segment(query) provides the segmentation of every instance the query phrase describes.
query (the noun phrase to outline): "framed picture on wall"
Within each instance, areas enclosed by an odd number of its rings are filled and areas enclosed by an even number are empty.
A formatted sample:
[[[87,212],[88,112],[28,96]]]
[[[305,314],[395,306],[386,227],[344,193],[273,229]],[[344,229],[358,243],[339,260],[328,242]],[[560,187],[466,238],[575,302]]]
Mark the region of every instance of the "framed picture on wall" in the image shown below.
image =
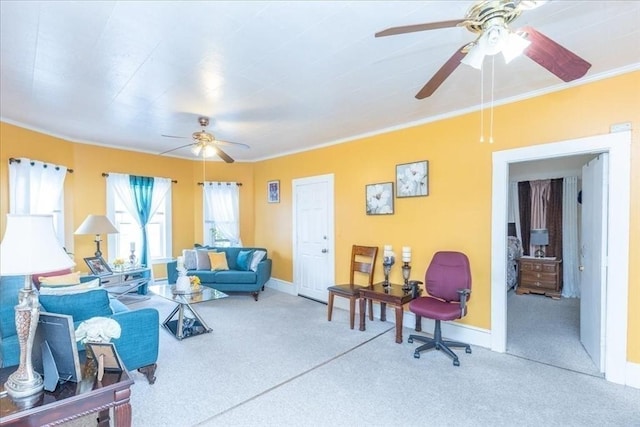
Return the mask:
[[[428,160],[409,163],[401,164],[396,165],[396,197],[400,198],[411,197],[428,196]]]
[[[280,184],[279,180],[271,180],[273,181],[268,181],[267,185],[268,189],[267,188],[268,194],[268,203],[279,203],[280,201]]]
[[[384,183],[379,183],[366,185],[365,191],[366,193],[366,211],[367,215],[386,215],[395,213],[394,212],[393,182],[386,182]]]

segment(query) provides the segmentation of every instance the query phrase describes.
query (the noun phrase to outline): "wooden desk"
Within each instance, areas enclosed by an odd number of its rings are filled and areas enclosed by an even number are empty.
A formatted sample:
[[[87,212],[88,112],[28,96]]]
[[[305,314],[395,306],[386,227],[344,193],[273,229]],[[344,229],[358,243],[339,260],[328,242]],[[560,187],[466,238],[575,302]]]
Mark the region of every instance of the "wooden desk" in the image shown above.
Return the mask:
[[[94,363],[82,365],[82,380],[78,383],[68,382],[61,384],[52,392],[45,391],[30,397],[15,400],[5,394],[0,399],[0,426],[30,426],[57,425],[96,412],[98,425],[109,427],[109,409],[114,407],[114,426],[131,427],[130,387],[134,383],[126,371],[118,373],[105,372],[102,381],[98,382]],[[3,385],[9,376],[18,366],[0,368],[0,381]]]
[[[402,343],[403,313],[404,313],[403,306],[413,299],[411,291],[402,291],[402,285],[396,284],[392,284],[386,290],[381,283],[376,283],[370,288],[363,288],[360,292],[360,331],[365,331],[366,299],[379,302],[381,306],[381,310],[380,321],[386,321],[386,305],[389,304],[395,307],[395,315],[396,343]]]

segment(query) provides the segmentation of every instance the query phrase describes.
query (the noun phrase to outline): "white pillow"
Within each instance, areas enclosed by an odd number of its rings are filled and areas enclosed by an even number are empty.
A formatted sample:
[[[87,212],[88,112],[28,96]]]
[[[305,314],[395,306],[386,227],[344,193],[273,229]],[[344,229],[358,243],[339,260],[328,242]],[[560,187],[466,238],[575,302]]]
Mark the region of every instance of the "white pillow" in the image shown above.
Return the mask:
[[[65,286],[57,286],[53,287],[45,286],[41,286],[40,291],[40,295],[53,295],[76,294],[86,292],[100,287],[100,279],[96,277],[96,279],[86,282],[75,285]]]
[[[266,252],[261,250],[255,250],[252,259],[250,263],[249,269],[255,272],[260,261],[262,261],[266,254]]]
[[[184,268],[187,270],[196,270],[197,268],[197,259],[196,250],[183,249],[183,253],[184,263]]]

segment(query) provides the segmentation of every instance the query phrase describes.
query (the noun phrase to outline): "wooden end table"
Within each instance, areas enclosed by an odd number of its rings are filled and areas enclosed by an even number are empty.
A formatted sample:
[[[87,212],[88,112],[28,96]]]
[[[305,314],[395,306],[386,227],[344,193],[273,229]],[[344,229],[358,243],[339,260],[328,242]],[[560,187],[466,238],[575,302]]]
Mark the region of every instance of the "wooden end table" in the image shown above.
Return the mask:
[[[59,384],[53,392],[44,391],[33,396],[14,400],[4,392],[0,399],[0,426],[31,426],[56,425],[94,413],[98,413],[96,418],[99,426],[109,426],[109,409],[114,407],[114,426],[130,427],[132,414],[130,400],[131,386],[134,382],[129,376],[126,370],[117,373],[111,372],[105,372],[101,381],[97,381],[97,371],[93,362],[84,362],[82,368],[82,379],[79,383],[69,382]],[[0,383],[4,384],[10,374],[16,370],[17,366],[0,368]]]
[[[365,331],[366,303],[367,299],[379,302],[381,306],[381,310],[380,321],[386,321],[386,305],[388,304],[395,307],[395,313],[396,343],[402,343],[403,313],[404,313],[403,306],[407,303],[414,299],[411,291],[406,291],[402,290],[402,285],[396,284],[391,284],[387,287],[383,287],[383,283],[377,283],[368,288],[364,288],[360,290],[360,331]],[[416,317],[416,319],[416,331],[419,325]]]

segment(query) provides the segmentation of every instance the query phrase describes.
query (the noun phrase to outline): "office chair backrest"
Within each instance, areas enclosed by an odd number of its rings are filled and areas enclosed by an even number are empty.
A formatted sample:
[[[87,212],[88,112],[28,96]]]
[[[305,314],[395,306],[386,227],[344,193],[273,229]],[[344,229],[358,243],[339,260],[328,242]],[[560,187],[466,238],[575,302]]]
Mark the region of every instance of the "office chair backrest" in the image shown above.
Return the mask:
[[[376,247],[353,245],[352,248],[351,262],[350,281],[351,285],[357,283],[354,282],[356,273],[362,273],[365,277],[367,285],[372,285],[378,248]]]
[[[425,274],[425,278],[426,288],[429,295],[447,301],[460,301],[460,296],[457,289],[471,289],[471,276],[469,260],[465,254],[459,252],[447,251],[440,251],[435,254]],[[471,297],[468,295],[467,300]]]

